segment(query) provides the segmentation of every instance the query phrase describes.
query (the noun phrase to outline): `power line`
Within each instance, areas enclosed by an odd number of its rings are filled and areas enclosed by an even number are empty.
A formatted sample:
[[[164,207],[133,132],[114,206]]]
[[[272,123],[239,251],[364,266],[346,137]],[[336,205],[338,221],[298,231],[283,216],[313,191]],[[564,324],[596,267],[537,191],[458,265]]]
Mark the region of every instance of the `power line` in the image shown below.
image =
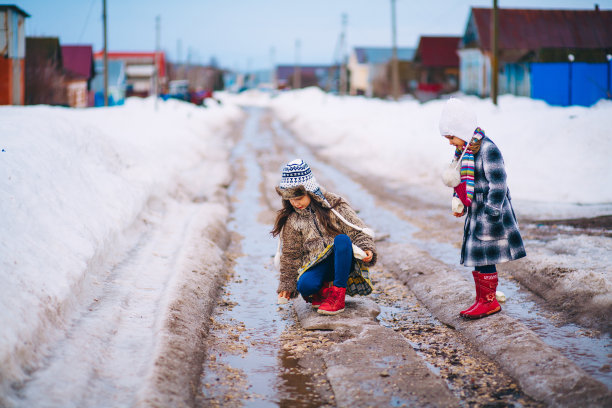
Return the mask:
[[[89,10],[86,17],[83,28],[77,42],[80,43],[87,27],[88,25],[90,16],[93,9],[93,7],[97,0],[92,0],[90,4]]]

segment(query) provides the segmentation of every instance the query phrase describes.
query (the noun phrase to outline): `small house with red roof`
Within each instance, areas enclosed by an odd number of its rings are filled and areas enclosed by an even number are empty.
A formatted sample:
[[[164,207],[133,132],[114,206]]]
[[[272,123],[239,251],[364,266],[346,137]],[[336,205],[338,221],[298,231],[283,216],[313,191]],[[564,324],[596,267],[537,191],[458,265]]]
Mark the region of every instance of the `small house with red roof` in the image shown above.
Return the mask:
[[[92,45],[66,45],[61,47],[62,57],[65,76],[65,84],[67,92],[68,105],[72,107],[88,107],[88,93],[90,89],[90,84],[95,74]]]
[[[435,94],[454,92],[458,89],[459,73],[459,57],[457,51],[461,37],[457,36],[421,36],[414,58],[414,62],[418,77],[418,92],[425,92]]]
[[[602,98],[610,97],[610,68],[612,53],[612,10],[602,10],[596,5],[594,9],[582,10],[556,9],[498,9],[498,52],[499,70],[498,74],[499,93],[508,93],[542,99],[552,104],[565,105],[577,104],[590,105]],[[460,62],[460,91],[488,97],[491,87],[492,27],[491,22],[492,12],[491,8],[472,8],[458,51]]]

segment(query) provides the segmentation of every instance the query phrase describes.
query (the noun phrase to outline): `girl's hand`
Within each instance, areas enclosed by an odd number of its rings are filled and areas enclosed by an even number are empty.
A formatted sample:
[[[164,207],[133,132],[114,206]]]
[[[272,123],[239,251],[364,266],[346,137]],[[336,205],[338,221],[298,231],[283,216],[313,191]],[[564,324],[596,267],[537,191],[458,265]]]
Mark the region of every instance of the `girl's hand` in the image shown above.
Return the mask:
[[[365,252],[367,255],[366,257],[361,260],[366,263],[367,263],[371,261],[373,257],[373,252],[369,250],[365,250]]]
[[[279,304],[283,304],[287,303],[290,298],[290,293],[287,291],[281,291],[278,295],[277,303]]]
[[[464,214],[464,212],[460,213],[453,213],[454,216],[458,218],[463,216]]]

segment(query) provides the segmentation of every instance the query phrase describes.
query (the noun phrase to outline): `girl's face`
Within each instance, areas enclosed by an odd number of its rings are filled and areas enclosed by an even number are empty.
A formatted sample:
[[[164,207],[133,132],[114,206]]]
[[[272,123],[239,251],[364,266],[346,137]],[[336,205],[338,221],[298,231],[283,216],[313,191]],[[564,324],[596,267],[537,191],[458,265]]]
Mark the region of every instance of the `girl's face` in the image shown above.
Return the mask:
[[[308,207],[311,201],[310,195],[305,195],[293,198],[289,200],[292,206],[296,209],[304,209]]]
[[[459,138],[455,136],[447,135],[443,136],[449,140],[449,144],[454,146],[457,147],[462,148],[465,144],[466,142]]]

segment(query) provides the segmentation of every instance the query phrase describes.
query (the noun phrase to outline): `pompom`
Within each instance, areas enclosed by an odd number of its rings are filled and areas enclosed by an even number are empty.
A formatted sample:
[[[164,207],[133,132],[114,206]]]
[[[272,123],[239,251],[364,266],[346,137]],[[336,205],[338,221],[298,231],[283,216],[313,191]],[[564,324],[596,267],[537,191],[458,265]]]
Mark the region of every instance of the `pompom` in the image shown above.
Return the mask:
[[[505,302],[506,300],[506,296],[503,292],[499,291],[496,291],[496,299],[500,302]]]
[[[461,181],[460,171],[457,166],[457,161],[454,161],[448,165],[443,169],[442,176],[442,180],[445,185],[449,187],[455,187],[459,185]]]

